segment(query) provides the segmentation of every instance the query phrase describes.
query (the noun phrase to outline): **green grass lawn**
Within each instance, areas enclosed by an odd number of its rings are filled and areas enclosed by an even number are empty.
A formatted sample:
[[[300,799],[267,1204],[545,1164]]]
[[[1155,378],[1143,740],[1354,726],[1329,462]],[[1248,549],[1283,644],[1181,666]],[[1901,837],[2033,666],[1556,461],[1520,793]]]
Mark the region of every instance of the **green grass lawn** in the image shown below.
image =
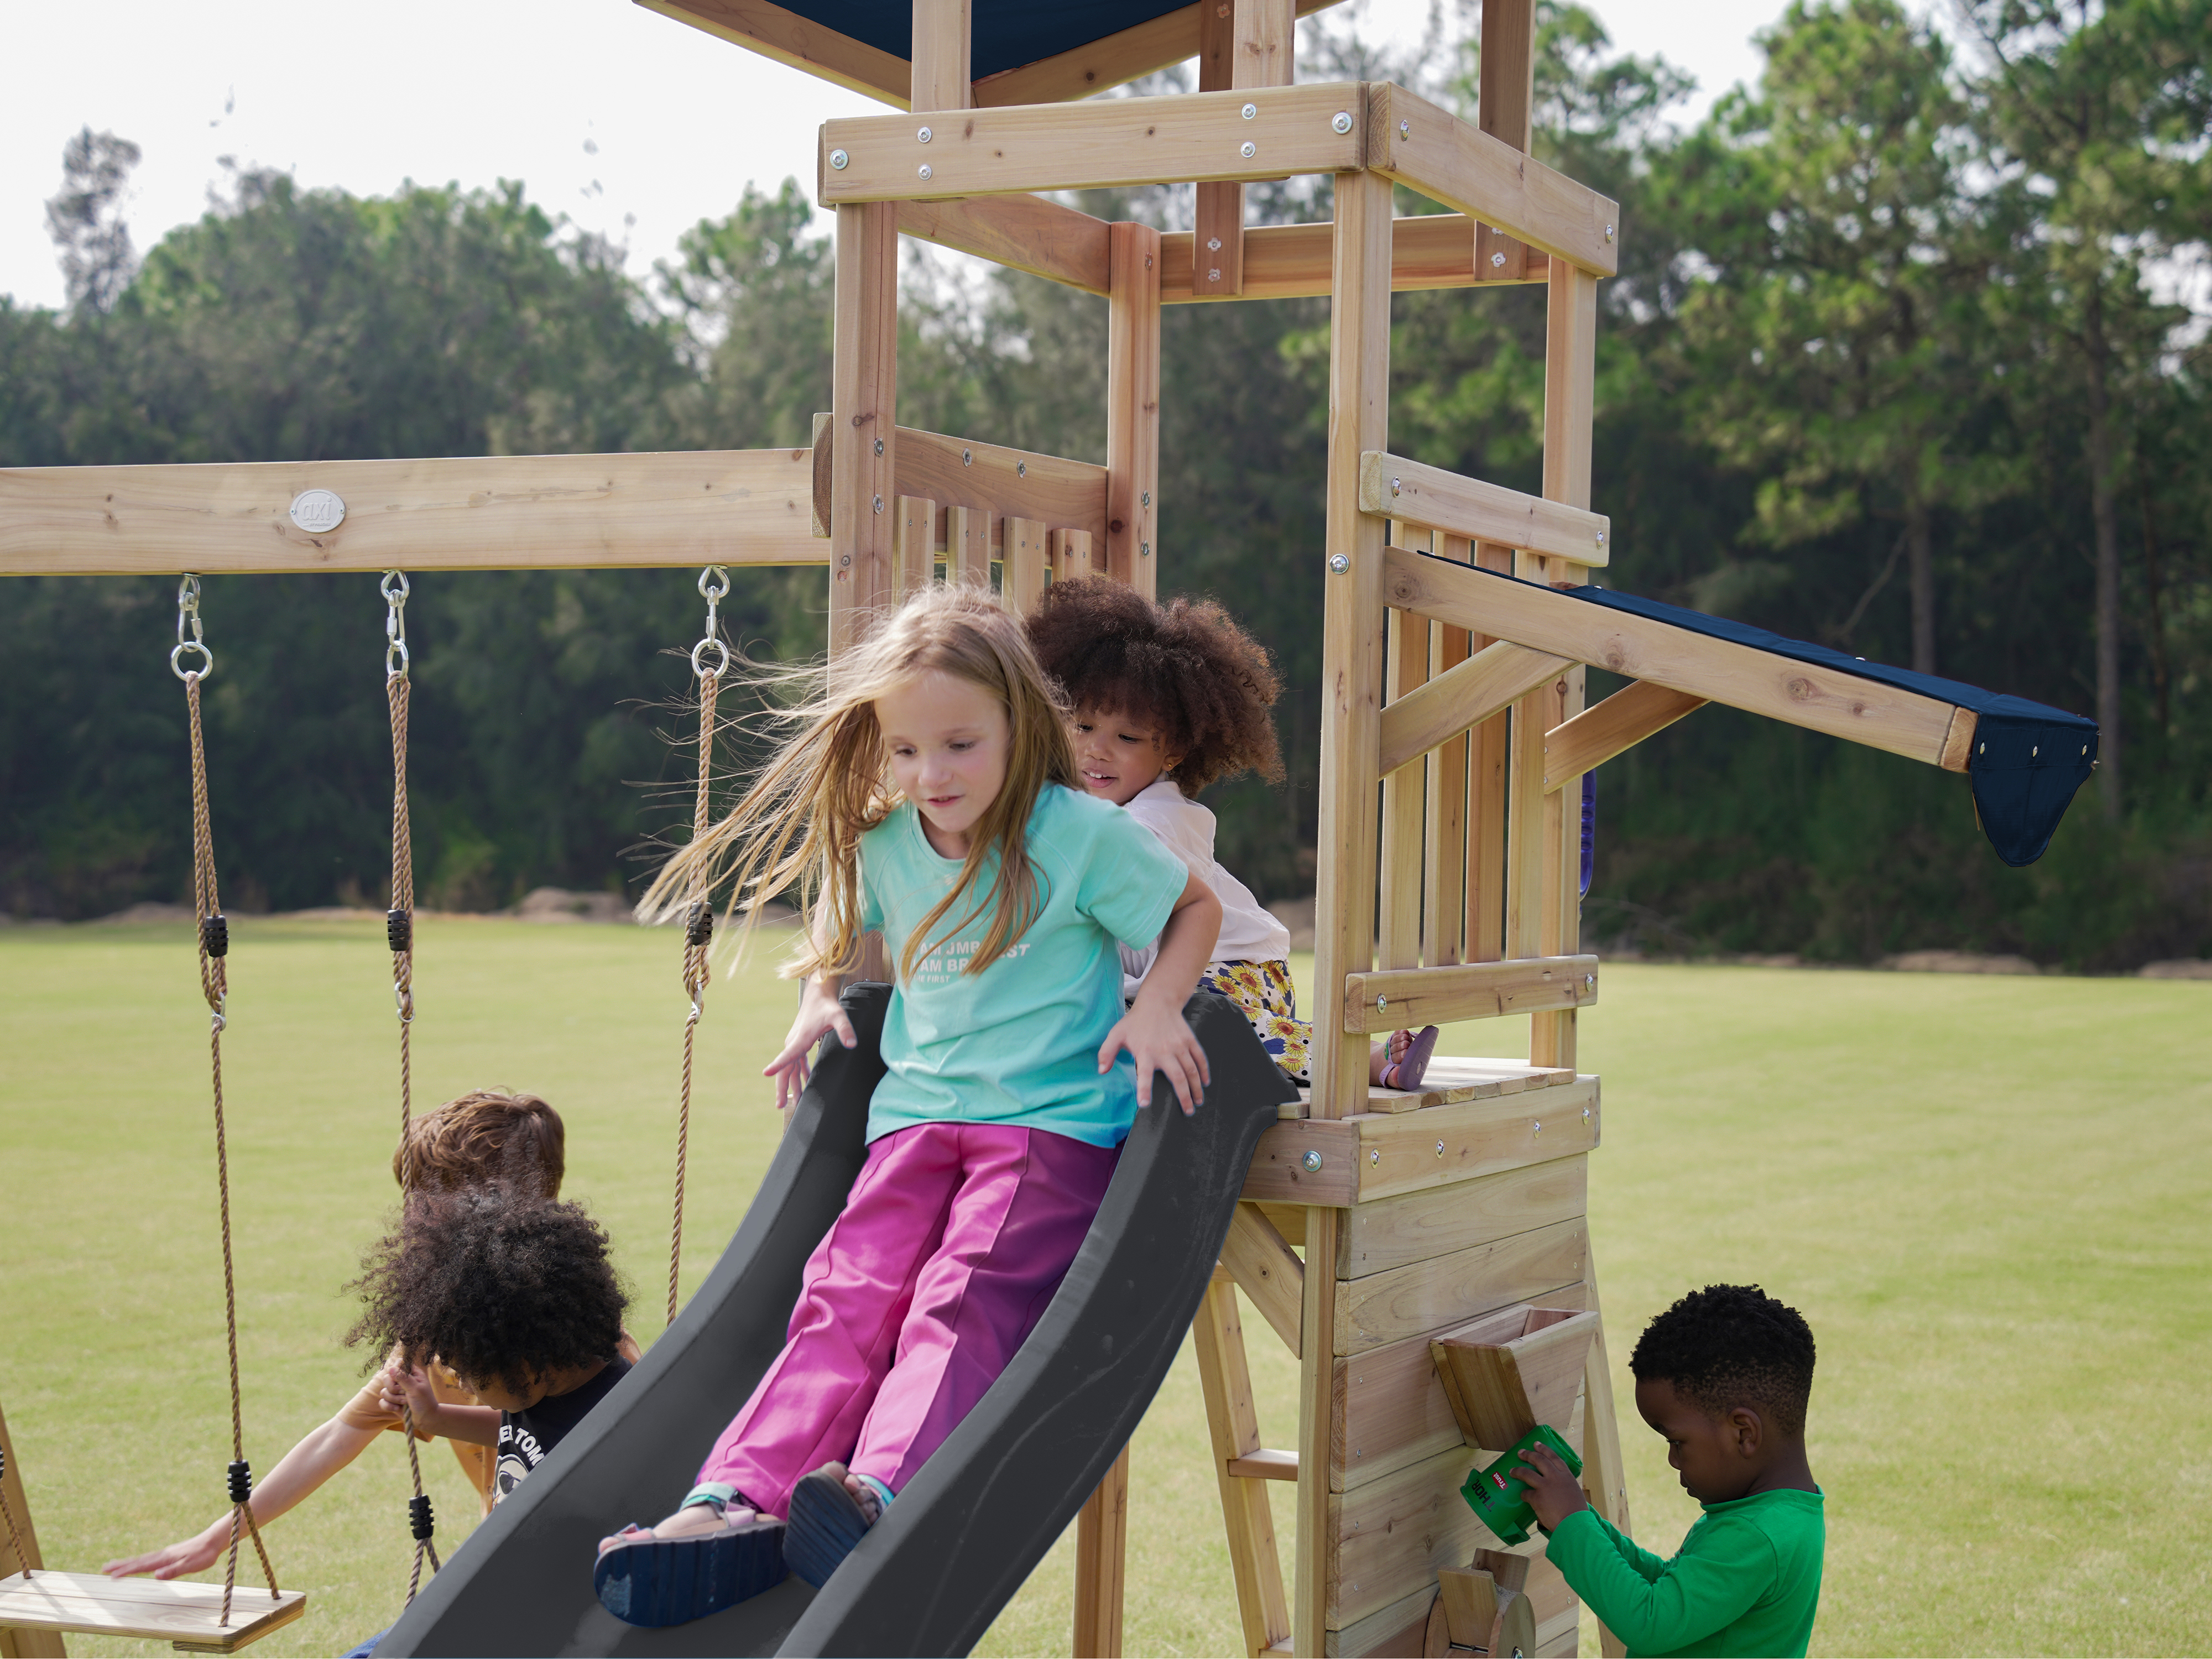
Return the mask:
[[[1583,1067],[1605,1075],[1606,1144],[1592,1162],[1591,1218],[1617,1369],[1644,1319],[1691,1285],[1754,1279],[1806,1311],[1822,1347],[1809,1436],[1831,1525],[1817,1653],[2203,1653],[2212,1595],[2212,986],[2183,983],[1620,966],[1583,1022]],[[77,1570],[185,1534],[219,1512],[228,1447],[204,1036],[187,928],[95,927],[0,931],[0,1391],[49,1564]],[[386,951],[374,924],[248,920],[236,925],[227,1060],[249,1457],[263,1470],[357,1385],[343,1285],[391,1205],[397,1078]],[[569,1124],[569,1187],[615,1233],[643,1340],[660,1328],[682,996],[674,936],[625,928],[431,920],[420,924],[417,1104],[484,1083],[539,1090]],[[1237,1629],[1195,1376],[1186,1351],[1138,1437],[1130,1528],[1128,1648],[1138,1653],[1229,1653]],[[269,1534],[281,1576],[312,1594],[309,1613],[262,1650],[333,1654],[392,1619],[408,1571],[405,1460],[386,1443]],[[758,1067],[787,1024],[792,995],[762,963],[711,993],[693,1131],[685,1284],[703,1277],[767,1165],[778,1128]],[[987,1654],[1067,1651],[1070,1578],[1065,1540],[985,1641]],[[1652,1436],[1623,1423],[1638,1534],[1671,1549],[1693,1516]],[[1255,1384],[1269,1443],[1291,1443],[1297,1382],[1288,1358],[1254,1321]],[[474,1512],[450,1459],[425,1458],[448,1543]],[[1516,1021],[1451,1033],[1450,1052],[1510,1051],[1525,1033]],[[167,1652],[155,1644],[70,1638],[73,1652]],[[1287,1564],[1291,1505],[1277,1503]]]

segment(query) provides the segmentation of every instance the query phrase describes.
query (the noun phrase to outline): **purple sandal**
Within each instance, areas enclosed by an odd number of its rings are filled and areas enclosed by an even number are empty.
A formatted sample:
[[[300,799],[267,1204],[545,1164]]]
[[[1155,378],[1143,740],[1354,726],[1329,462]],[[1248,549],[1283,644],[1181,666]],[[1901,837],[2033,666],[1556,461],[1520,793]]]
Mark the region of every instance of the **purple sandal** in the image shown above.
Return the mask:
[[[1383,1087],[1408,1091],[1419,1088],[1440,1036],[1438,1026],[1430,1024],[1412,1037],[1404,1054],[1386,1067],[1383,1075]]]

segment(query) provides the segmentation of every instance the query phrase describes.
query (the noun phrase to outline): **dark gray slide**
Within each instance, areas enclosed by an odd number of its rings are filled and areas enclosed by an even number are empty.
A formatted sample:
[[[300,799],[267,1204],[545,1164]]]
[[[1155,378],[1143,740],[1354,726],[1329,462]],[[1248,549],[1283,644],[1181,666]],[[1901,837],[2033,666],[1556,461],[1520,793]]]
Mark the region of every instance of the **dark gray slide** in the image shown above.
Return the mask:
[[[596,1540],[630,1521],[651,1523],[679,1503],[711,1447],[781,1348],[805,1261],[839,1212],[862,1162],[867,1103],[883,1069],[878,1049],[889,988],[870,984],[845,994],[860,1048],[828,1044],[759,1193],[714,1273],[642,1360],[457,1551],[374,1650],[385,1656],[631,1655],[950,1655],[967,1653],[1076,1514],[1141,1420],[1198,1310],[1259,1139],[1294,1092],[1233,1006],[1209,994],[1194,997],[1186,1012],[1207,1054],[1212,1081],[1195,1116],[1182,1115],[1163,1078],[1132,1133],[1096,1220],[1053,1304],[1006,1371],[820,1591],[795,1580],[703,1620],[659,1631],[626,1626],[601,1608],[591,1583]]]

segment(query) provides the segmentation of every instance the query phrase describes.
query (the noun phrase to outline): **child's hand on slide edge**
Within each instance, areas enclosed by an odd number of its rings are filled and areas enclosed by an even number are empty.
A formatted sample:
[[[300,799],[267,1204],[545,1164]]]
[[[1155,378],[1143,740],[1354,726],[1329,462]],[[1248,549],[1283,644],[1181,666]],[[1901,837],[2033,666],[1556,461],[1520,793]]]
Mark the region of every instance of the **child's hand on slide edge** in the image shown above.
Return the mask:
[[[1142,995],[1109,1033],[1098,1053],[1099,1073],[1108,1073],[1121,1049],[1128,1050],[1135,1064],[1137,1099],[1139,1110],[1148,1106],[1154,1072],[1164,1073],[1186,1116],[1192,1114],[1203,1099],[1203,1085],[1211,1080],[1205,1052],[1179,1010],[1159,1011],[1150,1008]]]
[[[1524,1462],[1508,1472],[1525,1486],[1528,1504],[1547,1534],[1568,1515],[1589,1507],[1583,1490],[1564,1461],[1548,1446],[1539,1444],[1529,1449]]]
[[[763,1075],[777,1079],[777,1107],[781,1111],[795,1103],[805,1088],[811,1074],[809,1057],[823,1034],[834,1030],[845,1048],[851,1049],[859,1047],[856,1031],[836,996],[811,977],[804,983],[799,1011],[781,1050],[763,1069]]]

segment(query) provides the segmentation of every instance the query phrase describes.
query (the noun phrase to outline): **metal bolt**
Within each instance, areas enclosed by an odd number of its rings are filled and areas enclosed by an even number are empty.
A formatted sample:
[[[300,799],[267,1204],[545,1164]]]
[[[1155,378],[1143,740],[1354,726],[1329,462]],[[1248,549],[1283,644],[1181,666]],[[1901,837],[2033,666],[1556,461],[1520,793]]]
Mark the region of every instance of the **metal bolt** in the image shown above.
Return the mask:
[[[1309,1172],[1318,1172],[1323,1166],[1322,1155],[1316,1150],[1309,1150],[1304,1152],[1301,1161],[1304,1168]]]
[[[1595,984],[1595,974],[1585,975],[1585,981],[1586,988],[1594,989]]]
[[[1444,1156],[1445,1149],[1445,1143],[1440,1139],[1435,1145],[1436,1156],[1440,1158]]]
[[[1376,1000],[1376,1006],[1378,1012],[1386,1012],[1388,1005],[1387,994],[1378,994]]]
[[[1256,106],[1249,101],[1242,106],[1241,113],[1243,119],[1249,120],[1255,118],[1257,112]]]
[[[873,453],[879,457],[884,453],[884,444],[883,439],[878,438],[873,441]]]
[[[884,501],[882,496],[877,495],[873,499],[873,512],[880,514],[884,509]]]
[[[1353,125],[1352,118],[1348,112],[1339,111],[1331,118],[1332,130],[1340,135],[1350,134]]]
[[[971,465],[973,458],[971,449],[963,448],[963,466]]]
[[[851,565],[852,560],[850,555],[842,556],[840,562],[841,568],[848,568]]]
[[[931,167],[927,163],[922,163],[918,169],[918,175],[920,179],[926,181],[932,178],[933,174]]]
[[[1493,252],[1491,257],[1491,262],[1494,269],[1501,269],[1506,262],[1505,254],[1501,251]]]
[[[1018,461],[1017,469],[1018,477],[1025,477],[1026,474],[1026,461]]]
[[[1410,120],[1401,119],[1399,125],[1399,131],[1401,137],[1407,137],[1410,136]]]
[[[1149,557],[1152,552],[1150,542],[1140,543],[1140,557]]]
[[[1210,252],[1218,252],[1223,245],[1219,237],[1210,238],[1207,246]]]
[[[1208,281],[1217,283],[1221,280],[1221,270],[1217,267],[1208,269]]]
[[[1328,556],[1328,563],[1331,571],[1340,575],[1348,572],[1350,562],[1347,556],[1340,553]]]
[[[1140,492],[1140,505],[1148,507],[1152,503],[1152,497],[1149,491]]]
[[[2039,746],[2032,747],[2031,754],[2032,757],[2039,757]]]
[[[919,130],[917,135],[918,142],[926,144],[931,142],[933,135],[930,126],[925,125]]]
[[[1379,1148],[1370,1149],[1370,1165],[1379,1165]]]
[[[1391,491],[1393,495],[1396,496],[1401,493],[1401,479],[1394,477],[1391,483]]]
[[[830,158],[830,166],[835,170],[843,170],[848,167],[849,160],[847,150],[841,149],[832,150]]]
[[[1600,547],[1606,545],[1607,535],[1605,532],[1600,531],[1595,533],[1595,544]]]
[[[1542,1127],[1540,1121],[1534,1121],[1533,1128],[1534,1133],[1540,1134]]]
[[[1252,159],[1256,154],[1256,144],[1251,141],[1245,141],[1240,147],[1240,154],[1246,159]]]
[[[1584,1107],[1582,1110],[1582,1117],[1584,1121],[1588,1121],[1593,1114],[1589,1107]]]
[[[1613,240],[1615,234],[1614,228],[1612,224],[1607,224],[1605,228],[1605,239],[1609,242]]]

